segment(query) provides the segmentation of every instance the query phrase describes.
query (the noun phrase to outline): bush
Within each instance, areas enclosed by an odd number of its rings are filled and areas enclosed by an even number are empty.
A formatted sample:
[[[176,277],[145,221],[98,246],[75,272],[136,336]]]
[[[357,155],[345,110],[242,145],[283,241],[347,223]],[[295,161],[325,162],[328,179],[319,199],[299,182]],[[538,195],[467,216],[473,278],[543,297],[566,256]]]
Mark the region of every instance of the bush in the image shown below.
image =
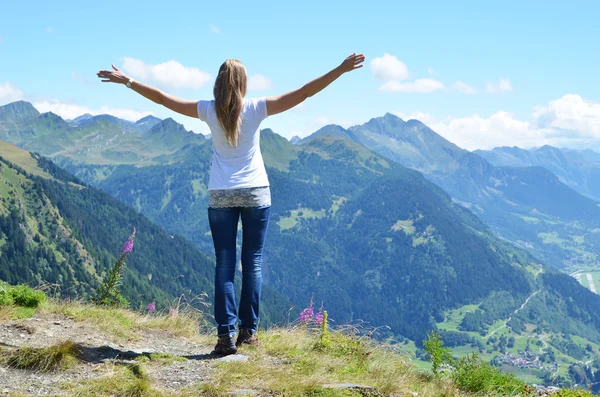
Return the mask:
[[[25,285],[16,285],[18,286],[9,287],[10,294],[11,294],[15,305],[20,306],[32,308],[38,307],[41,303],[45,302],[47,298],[45,293],[39,290],[35,290]]]
[[[451,375],[456,386],[463,391],[475,393],[486,392],[503,393],[507,395],[515,395],[520,393],[525,390],[525,383],[520,380],[513,374],[502,373],[495,367],[488,363],[483,361],[476,353],[465,356],[454,362],[454,370]]]
[[[11,286],[5,283],[0,283],[0,306],[4,306],[15,305],[30,308],[35,308],[47,300],[46,294],[43,291],[35,290],[28,286],[24,285]]]
[[[0,283],[0,306],[5,306],[12,305],[14,302],[9,290],[9,286],[4,284]]]

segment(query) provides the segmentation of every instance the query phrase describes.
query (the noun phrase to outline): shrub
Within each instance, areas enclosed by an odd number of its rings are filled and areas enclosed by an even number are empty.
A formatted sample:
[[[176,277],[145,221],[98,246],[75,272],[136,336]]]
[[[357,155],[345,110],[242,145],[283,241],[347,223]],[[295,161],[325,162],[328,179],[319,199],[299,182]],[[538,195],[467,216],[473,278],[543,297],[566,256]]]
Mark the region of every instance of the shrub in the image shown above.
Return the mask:
[[[35,290],[28,286],[24,285],[16,285],[18,286],[9,287],[9,291],[12,296],[13,301],[15,305],[31,308],[35,308],[47,300],[46,294],[42,291],[38,290]]]
[[[487,392],[503,393],[507,395],[516,395],[524,391],[526,385],[513,374],[506,373],[502,373],[495,367],[484,361],[475,353],[462,357],[454,363],[454,370],[450,375],[458,389],[474,393]]]
[[[5,306],[12,305],[14,302],[11,294],[10,293],[9,286],[5,284],[1,283],[0,284],[0,306]]]

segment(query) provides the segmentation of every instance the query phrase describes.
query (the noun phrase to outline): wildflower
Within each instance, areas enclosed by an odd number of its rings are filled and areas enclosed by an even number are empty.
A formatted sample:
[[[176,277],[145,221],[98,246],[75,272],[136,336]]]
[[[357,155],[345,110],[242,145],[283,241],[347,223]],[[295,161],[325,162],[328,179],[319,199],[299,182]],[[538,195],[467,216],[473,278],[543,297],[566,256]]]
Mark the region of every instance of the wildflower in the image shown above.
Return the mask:
[[[124,245],[123,250],[122,248],[122,253],[128,253],[132,252],[134,245],[134,241],[136,233],[136,229],[134,227],[132,235],[129,238]]]
[[[321,324],[323,320],[323,301],[322,303],[318,313],[315,316],[315,321],[317,324]]]
[[[155,306],[155,302],[153,300],[153,302],[147,305],[146,309],[150,312],[155,312],[156,308]]]
[[[176,317],[174,316],[178,316],[178,309],[174,308],[170,308],[169,312],[169,316]]]
[[[299,318],[299,322],[302,324],[307,324],[314,319],[314,306],[313,299],[311,296],[309,307],[305,308],[300,314]]]
[[[121,279],[126,257],[132,251],[136,232],[135,227],[132,234],[126,242],[122,249],[121,254],[114,266],[110,269],[109,273],[100,287],[97,292],[96,301],[99,304],[114,306],[127,306],[128,304],[125,298],[121,295],[120,291]]]

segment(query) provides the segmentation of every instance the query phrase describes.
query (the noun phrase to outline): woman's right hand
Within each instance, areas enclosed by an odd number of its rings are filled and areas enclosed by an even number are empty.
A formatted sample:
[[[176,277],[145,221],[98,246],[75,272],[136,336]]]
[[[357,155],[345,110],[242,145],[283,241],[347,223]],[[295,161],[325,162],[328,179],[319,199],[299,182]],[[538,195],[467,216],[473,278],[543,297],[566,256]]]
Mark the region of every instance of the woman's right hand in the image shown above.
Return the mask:
[[[359,54],[353,53],[353,54],[349,56],[344,60],[340,66],[341,70],[345,73],[362,67],[365,60],[365,56],[363,54]]]

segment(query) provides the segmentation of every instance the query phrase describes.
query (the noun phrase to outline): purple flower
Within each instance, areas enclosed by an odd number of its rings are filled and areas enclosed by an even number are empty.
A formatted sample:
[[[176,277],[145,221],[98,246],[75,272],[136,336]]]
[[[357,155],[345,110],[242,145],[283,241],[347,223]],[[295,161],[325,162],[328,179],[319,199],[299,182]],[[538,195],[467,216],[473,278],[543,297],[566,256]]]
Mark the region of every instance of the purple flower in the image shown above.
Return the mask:
[[[312,320],[314,316],[314,308],[312,296],[311,298],[310,305],[301,312],[298,320],[300,323],[305,324],[309,323]]]
[[[322,324],[324,315],[323,312],[323,301],[321,305],[321,306],[318,312],[315,316],[315,322],[318,324]]]
[[[132,252],[134,245],[134,241],[136,233],[136,231],[135,227],[134,227],[132,235],[129,238],[124,245],[123,250],[122,248],[122,253],[128,253]]]
[[[153,303],[148,304],[146,308],[150,313],[155,312],[156,308],[155,306],[155,302],[151,302]]]
[[[320,311],[316,314],[315,319],[315,320],[317,324],[321,324],[323,320],[323,313],[324,312]]]

